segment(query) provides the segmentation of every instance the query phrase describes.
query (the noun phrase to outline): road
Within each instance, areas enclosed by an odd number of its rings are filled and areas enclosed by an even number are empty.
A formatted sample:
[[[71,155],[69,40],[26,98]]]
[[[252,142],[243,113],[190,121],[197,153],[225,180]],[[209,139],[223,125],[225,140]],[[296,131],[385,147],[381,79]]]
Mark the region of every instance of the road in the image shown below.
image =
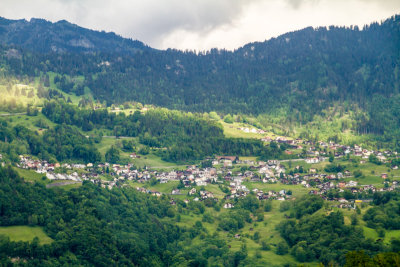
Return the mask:
[[[81,183],[82,182],[72,181],[68,181],[64,182],[60,182],[48,184],[47,183],[46,188],[50,188],[55,187],[68,185],[73,184]]]
[[[0,114],[0,116],[4,117],[7,116],[11,116],[26,115],[27,113],[28,112],[24,112],[20,113],[4,113]]]

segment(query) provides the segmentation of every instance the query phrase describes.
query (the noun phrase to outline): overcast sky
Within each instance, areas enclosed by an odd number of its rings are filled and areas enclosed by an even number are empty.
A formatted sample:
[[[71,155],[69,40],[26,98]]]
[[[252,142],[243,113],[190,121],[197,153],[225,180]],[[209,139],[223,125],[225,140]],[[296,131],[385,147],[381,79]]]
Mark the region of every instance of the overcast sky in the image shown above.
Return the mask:
[[[139,40],[155,48],[163,49],[170,48],[198,50],[207,50],[215,47],[228,49],[232,50],[250,42],[261,41],[277,36],[286,32],[304,28],[308,26],[353,25],[362,26],[374,21],[380,21],[400,12],[400,0],[111,0],[0,0],[0,16],[11,19],[17,19],[44,18],[53,22],[64,19],[84,27],[98,30],[113,31],[125,37]]]

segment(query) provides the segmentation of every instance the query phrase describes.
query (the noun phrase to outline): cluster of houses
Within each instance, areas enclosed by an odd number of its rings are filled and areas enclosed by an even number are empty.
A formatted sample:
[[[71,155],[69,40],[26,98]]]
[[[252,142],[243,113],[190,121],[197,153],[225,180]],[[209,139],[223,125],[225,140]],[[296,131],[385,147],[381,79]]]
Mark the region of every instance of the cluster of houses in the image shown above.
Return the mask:
[[[334,151],[334,156],[339,157],[344,156],[348,154],[363,158],[360,162],[361,164],[366,162],[371,155],[375,155],[381,163],[387,163],[389,157],[397,156],[399,154],[395,151],[379,151],[364,149],[360,145],[349,146],[338,144],[331,141],[327,142],[322,141],[314,142],[306,140],[298,139],[291,139],[284,137],[279,136],[274,138],[270,137],[265,137],[260,140],[266,142],[270,142],[274,141],[280,144],[284,143],[295,149],[302,149],[305,145],[309,146],[306,152],[307,157],[306,162],[311,164],[318,163],[324,160],[323,156],[327,156],[327,149]],[[289,154],[293,153],[290,151],[285,151]],[[398,168],[398,166],[393,166],[394,168]]]
[[[237,129],[242,131],[246,133],[264,134],[267,133],[264,130],[260,129],[253,128],[243,127],[239,127],[241,128],[237,128]]]
[[[345,182],[341,179],[351,177],[351,173],[347,171],[331,174],[317,173],[316,168],[310,168],[307,174],[299,173],[293,173],[287,174],[284,166],[277,160],[262,161],[248,160],[241,160],[235,156],[217,156],[211,160],[213,167],[203,168],[196,166],[189,166],[183,171],[172,170],[168,172],[162,172],[154,170],[137,170],[133,164],[124,165],[103,163],[95,165],[91,163],[86,164],[50,163],[40,160],[35,160],[28,156],[20,156],[19,168],[32,169],[39,173],[44,174],[49,180],[64,180],[81,181],[88,180],[99,184],[103,187],[111,188],[127,181],[134,181],[142,183],[155,179],[160,183],[167,183],[171,181],[180,181],[183,188],[190,188],[189,195],[193,195],[196,201],[214,197],[212,193],[202,190],[198,193],[193,186],[205,186],[211,183],[221,183],[228,184],[229,192],[225,199],[239,198],[247,196],[251,191],[243,184],[243,181],[270,183],[278,183],[293,185],[301,185],[305,187],[320,189],[310,191],[310,194],[317,194],[323,196],[330,190],[335,189],[344,190],[345,188],[349,189],[354,193],[366,191],[378,191],[373,185],[364,185],[360,186],[354,181]],[[398,156],[396,152],[387,151],[379,152],[363,149],[359,146],[352,147],[339,145],[332,142],[318,142],[317,144],[299,139],[293,140],[277,136],[274,140],[265,136],[264,141],[275,141],[279,143],[285,143],[298,149],[305,145],[308,145],[306,163],[313,164],[326,160],[323,149],[328,148],[335,151],[335,157],[350,154],[366,159],[373,153],[381,162],[386,162],[388,157]],[[270,199],[285,200],[291,197],[284,189],[278,192],[271,191],[265,192],[261,190],[253,189],[259,199]],[[138,187],[138,191],[158,196],[162,194],[156,191]],[[242,171],[233,171],[234,164],[240,164],[248,166]],[[397,182],[392,185],[378,190],[394,190],[397,186]],[[178,195],[182,194],[179,189],[174,189],[170,195]],[[131,154],[130,158],[136,158],[137,154]],[[232,208],[231,204],[227,203],[227,208]],[[109,179],[100,178],[107,175]]]

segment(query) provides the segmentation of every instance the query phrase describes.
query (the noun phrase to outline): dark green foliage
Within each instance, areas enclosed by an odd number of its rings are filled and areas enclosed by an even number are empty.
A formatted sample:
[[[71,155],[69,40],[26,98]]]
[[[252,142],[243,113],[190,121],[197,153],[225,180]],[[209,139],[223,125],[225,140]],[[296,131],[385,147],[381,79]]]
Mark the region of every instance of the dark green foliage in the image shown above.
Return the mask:
[[[229,123],[230,123],[230,124],[234,122],[233,117],[229,114],[224,117],[224,122]]]
[[[335,164],[331,163],[332,164],[327,165],[324,170],[327,172],[333,172],[335,173],[344,171],[344,166],[343,166],[339,164]]]
[[[400,47],[399,32],[399,16],[394,16],[381,23],[372,23],[361,30],[357,27],[308,28],[286,34],[268,41],[249,44],[232,52],[214,49],[200,54],[169,49],[164,51],[150,49],[139,42],[123,39],[115,35],[95,32],[77,27],[71,33],[71,25],[66,22],[52,24],[48,22],[16,22],[2,19],[5,24],[1,25],[0,38],[3,44],[15,44],[24,47],[11,52],[12,57],[0,57],[9,75],[40,76],[45,86],[49,86],[48,77],[42,74],[51,71],[61,74],[56,82],[64,90],[81,94],[84,87],[89,88],[95,98],[110,105],[115,102],[120,104],[130,100],[178,109],[203,112],[216,110],[226,114],[245,113],[249,114],[276,113],[282,110],[286,113],[284,122],[288,123],[312,121],[315,115],[324,115],[323,111],[339,102],[347,109],[360,108],[364,112],[357,112],[353,129],[359,133],[372,133],[380,135],[379,141],[398,145],[395,137],[399,136],[400,72],[398,47]],[[68,45],[83,36],[93,45],[88,47]],[[53,52],[51,48],[55,44],[64,49],[65,53]],[[71,78],[78,75],[84,76],[84,82]],[[27,27],[11,27],[16,23],[21,23]],[[4,54],[8,54],[9,47],[2,47]],[[80,53],[88,51],[97,51],[97,53]],[[53,95],[46,89],[44,94]]]
[[[400,257],[399,253],[388,252],[380,253],[376,255],[373,257],[371,257],[363,251],[353,251],[346,254],[346,262],[344,266],[347,267],[362,266],[366,267],[383,266],[387,267],[392,266],[399,266],[400,261]]]
[[[280,255],[284,255],[288,253],[288,250],[289,248],[286,242],[282,241],[277,244],[277,249],[276,254]]]
[[[379,229],[385,229],[396,230],[400,229],[400,200],[392,200],[386,203],[378,205],[367,210],[363,217],[363,219],[367,222],[367,226],[372,228]]]
[[[22,154],[26,153],[37,156],[42,159],[53,161],[54,160],[62,161],[71,160],[79,161],[87,163],[90,162],[97,162],[101,160],[100,154],[93,144],[91,140],[82,135],[75,127],[64,125],[58,125],[45,131],[42,136],[22,126],[18,125],[14,127],[10,127],[6,122],[0,122],[0,151],[7,153],[13,161],[17,161],[17,154]],[[12,141],[17,142],[18,146],[13,146],[10,142]]]
[[[259,140],[234,138],[226,138],[223,133],[222,127],[214,121],[202,118],[200,115],[162,109],[152,109],[143,114],[136,112],[132,115],[126,116],[122,113],[117,115],[113,113],[109,113],[105,110],[91,110],[79,109],[63,102],[49,101],[45,105],[41,112],[55,123],[64,123],[80,127],[84,130],[91,124],[98,128],[103,127],[110,130],[113,130],[116,136],[122,136],[139,137],[139,142],[147,147],[168,148],[164,150],[159,150],[159,154],[164,160],[176,162],[202,159],[207,156],[218,155],[239,155],[244,156],[257,155],[264,159],[283,157],[284,148],[278,146],[273,141],[269,147],[265,147],[263,143]],[[147,154],[146,150],[141,149],[138,153]]]
[[[220,219],[219,226],[222,229],[226,231],[230,231],[235,232],[239,229],[243,228],[246,222],[251,222],[250,212],[245,210],[239,209],[234,209],[236,210],[232,210],[232,212],[222,214]]]
[[[113,163],[113,164],[118,162],[120,159],[120,153],[119,149],[115,146],[111,146],[110,149],[108,149],[105,155],[105,158],[106,162]]]
[[[238,266],[247,256],[247,251],[245,247],[237,252],[230,252],[228,246],[224,240],[215,235],[211,236],[206,234],[201,222],[197,221],[193,228],[181,228],[165,221],[175,216],[176,212],[175,207],[170,205],[167,197],[157,198],[147,194],[140,193],[130,188],[115,188],[111,190],[104,189],[94,184],[86,182],[79,188],[66,191],[59,189],[50,190],[39,184],[26,183],[10,168],[0,168],[0,226],[17,225],[41,225],[54,242],[47,245],[40,245],[37,238],[30,242],[12,242],[4,236],[0,236],[0,265],[7,264],[11,266],[10,258],[18,258],[28,266],[58,266],[62,265],[77,266],[173,266],[181,264],[199,266],[205,266],[210,257],[217,266]],[[194,245],[187,245],[181,246],[180,243],[189,244],[191,240],[201,234],[203,237]],[[193,206],[201,209],[201,203],[197,203]]]
[[[378,251],[382,250],[382,243],[374,243],[364,238],[362,229],[352,226],[345,225],[342,212],[333,212],[328,215],[319,215],[305,216],[298,221],[291,219],[284,222],[277,227],[281,235],[292,249],[292,254],[300,261],[312,261],[317,260],[325,264],[332,262],[336,262],[340,264],[344,264],[345,259],[344,255],[350,251],[363,249],[372,253]]]
[[[272,209],[272,201],[266,201],[264,204],[264,211],[266,212],[270,212]]]
[[[4,18],[0,18],[0,37],[1,43],[18,44],[23,47],[42,52],[47,52],[51,51],[55,48],[60,51],[87,52],[124,52],[129,54],[133,54],[142,50],[150,50],[150,48],[145,46],[143,43],[135,40],[125,39],[113,33],[100,32],[82,28],[64,20],[54,23],[41,19],[33,19],[29,21],[23,20],[8,20]],[[48,76],[43,80],[45,87],[50,86]]]
[[[47,151],[48,153],[56,155],[57,160],[60,161],[75,159],[82,160],[86,162],[96,162],[101,161],[100,154],[90,141],[84,136],[76,129],[69,126],[62,125],[48,130],[43,134],[43,143],[48,147]]]
[[[212,166],[212,160],[206,160],[201,162],[201,167],[204,168],[211,168]]]
[[[38,184],[30,185],[25,183],[10,169],[0,168],[1,191],[2,191],[0,202],[1,209],[0,225],[21,225],[28,224],[28,218],[34,216],[38,218],[37,223],[44,226],[48,234],[56,241],[44,248],[41,255],[36,255],[35,260],[45,263],[49,260],[53,260],[65,254],[68,250],[76,255],[78,262],[85,264],[98,265],[102,266],[116,263],[125,264],[140,264],[154,257],[160,259],[165,252],[167,244],[179,237],[179,230],[171,225],[157,223],[158,219],[168,215],[168,201],[161,201],[133,191],[116,189],[111,192],[100,188],[90,183],[84,183],[81,188],[69,192],[48,190]],[[6,255],[26,257],[24,253],[29,253],[29,250],[18,250],[12,242]],[[112,226],[118,224],[118,229]],[[137,205],[131,205],[133,201]]]
[[[373,154],[372,153],[369,157],[369,162],[373,163],[377,165],[381,165],[382,164],[377,157]]]
[[[353,174],[355,178],[359,178],[364,176],[361,170],[355,170],[353,173]]]
[[[323,206],[323,200],[320,196],[310,195],[305,195],[294,203],[294,209],[295,215],[298,219],[307,214],[312,214],[318,210]]]
[[[262,240],[261,243],[261,249],[265,251],[267,251],[271,250],[271,247],[270,246],[266,240]]]
[[[135,150],[135,146],[134,142],[130,140],[124,140],[126,139],[122,140],[122,148],[124,151],[131,152]]]
[[[253,213],[259,208],[261,204],[257,197],[253,195],[249,194],[249,195],[242,199],[240,199],[236,205],[236,206],[249,211]]]
[[[284,212],[289,210],[292,206],[291,202],[288,201],[284,201],[280,203],[280,209],[279,207],[280,212]]]

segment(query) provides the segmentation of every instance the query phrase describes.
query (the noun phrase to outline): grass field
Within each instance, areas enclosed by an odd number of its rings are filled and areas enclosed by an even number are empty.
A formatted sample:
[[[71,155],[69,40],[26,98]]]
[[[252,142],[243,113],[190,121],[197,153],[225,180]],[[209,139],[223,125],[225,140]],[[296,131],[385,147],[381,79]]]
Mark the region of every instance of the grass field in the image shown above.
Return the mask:
[[[59,183],[63,181],[52,181],[46,178],[47,179],[41,179],[46,175],[37,173],[33,170],[29,170],[17,168],[14,168],[18,173],[25,181],[34,183],[36,182],[41,184],[46,185],[54,183]],[[54,188],[62,188],[66,190],[69,190],[81,186],[81,183],[77,183],[75,184],[71,184],[53,187]]]
[[[47,235],[43,230],[41,227],[19,226],[9,226],[7,227],[0,227],[0,235],[5,235],[9,237],[11,242],[12,241],[31,241],[36,237],[40,238],[39,239],[41,244],[48,244],[54,241],[49,237]]]
[[[277,192],[281,190],[287,190],[285,191],[291,190],[294,197],[300,197],[308,193],[309,191],[313,189],[314,188],[306,188],[301,185],[287,185],[279,183],[273,184],[264,183],[258,182],[244,182],[243,184],[250,190],[256,188],[260,190],[263,190],[263,192],[267,192],[270,190],[276,191]]]
[[[228,232],[218,229],[218,217],[225,213],[229,212],[229,210],[223,209],[218,212],[211,208],[206,208],[205,212],[211,215],[215,219],[214,223],[201,222],[209,234],[212,234],[218,231],[218,236],[224,239],[230,247],[230,250],[237,251],[241,249],[242,245],[246,245],[249,257],[254,257],[257,251],[259,251],[261,255],[263,263],[267,266],[282,266],[286,264],[295,265],[299,263],[289,254],[283,255],[276,255],[276,245],[283,240],[276,229],[277,225],[284,219],[284,213],[279,212],[280,201],[272,201],[273,206],[271,211],[265,213],[264,222],[258,222],[246,223],[244,227],[237,232],[241,236],[239,239],[234,237],[234,235]],[[190,213],[188,214],[181,214],[181,220],[178,222],[173,222],[182,227],[191,227],[198,221],[202,221],[202,215]],[[267,251],[261,250],[261,240],[265,240],[270,244],[271,250]],[[260,241],[256,242],[251,238],[257,231],[260,235]],[[316,266],[319,264],[312,262],[307,264],[307,266]],[[197,237],[191,242],[194,243],[199,242]],[[171,221],[176,219],[167,219]]]
[[[9,116],[5,117],[6,119],[12,126],[21,125],[33,131],[38,131],[36,132],[41,133],[41,132],[46,129],[43,129],[37,126],[36,125],[38,121],[42,121],[50,127],[54,127],[55,123],[52,122],[46,118],[43,114],[39,113],[38,114],[37,116],[17,115]]]
[[[18,168],[14,168],[18,173],[25,181],[32,182],[37,182],[45,185],[46,184],[50,183],[51,182],[47,179],[43,179],[41,178],[45,176],[45,174],[41,174],[34,172],[36,171],[23,169]]]
[[[249,138],[260,139],[266,136],[275,137],[276,135],[272,133],[267,133],[263,134],[253,133],[249,132],[249,133],[243,131],[237,128],[241,128],[243,127],[251,129],[256,127],[247,124],[241,123],[231,123],[233,124],[226,123],[222,120],[220,120],[221,125],[223,126],[224,134],[227,137],[240,138]]]
[[[129,158],[130,153],[128,152],[121,151],[120,155],[123,160],[131,162],[136,166],[142,168],[146,166],[153,169],[164,170],[162,169],[169,170],[174,169],[178,170],[186,168],[186,165],[181,165],[169,162],[164,161],[158,156],[151,153],[147,155],[141,155],[140,158],[132,159]],[[115,145],[119,146],[122,141],[121,139],[103,137],[100,143],[96,145],[103,158],[103,160],[107,151],[111,146]],[[137,141],[137,138],[126,138],[126,140],[133,140]]]
[[[159,157],[151,153],[147,155],[143,155],[139,158],[134,159],[133,162],[137,167],[142,167],[146,166],[151,168],[154,169],[162,170],[163,169],[168,170],[172,170],[172,169],[176,170],[180,170],[185,169],[187,165],[181,165],[169,162],[164,161]]]

